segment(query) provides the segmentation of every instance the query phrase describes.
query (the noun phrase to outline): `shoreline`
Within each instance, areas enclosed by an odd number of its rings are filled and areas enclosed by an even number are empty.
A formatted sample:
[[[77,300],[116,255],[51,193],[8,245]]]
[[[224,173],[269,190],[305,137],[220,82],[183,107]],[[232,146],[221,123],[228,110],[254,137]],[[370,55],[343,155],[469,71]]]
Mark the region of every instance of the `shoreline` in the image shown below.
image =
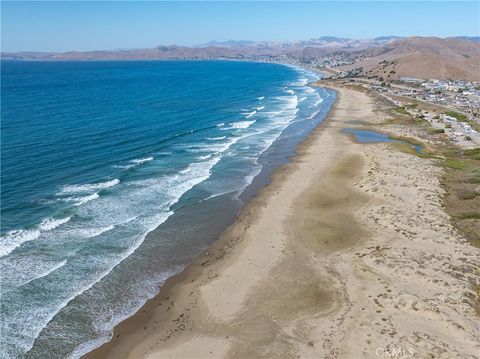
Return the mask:
[[[276,169],[271,180],[242,210],[237,219],[212,246],[196,258],[180,273],[168,279],[157,296],[150,300],[134,315],[116,326],[112,340],[84,356],[90,358],[273,357],[378,357],[378,351],[399,350],[406,354],[431,355],[438,353],[473,356],[479,347],[474,310],[462,302],[463,293],[468,292],[475,277],[441,271],[446,259],[452,268],[472,266],[471,274],[480,255],[450,226],[448,217],[435,198],[444,195],[438,184],[439,169],[432,160],[397,151],[387,144],[370,145],[355,143],[340,130],[361,119],[360,127],[377,126],[384,121],[384,115],[375,113],[371,97],[354,90],[337,87],[337,98],[328,116],[298,146],[296,155],[291,162]],[[390,132],[397,135],[400,129],[392,127]],[[419,328],[412,332],[412,322]]]
[[[284,172],[297,158],[302,148],[305,144],[314,134],[328,119],[335,106],[336,101],[334,101],[324,116],[313,129],[296,144],[293,148],[293,153],[272,168],[265,167],[267,174],[263,174],[263,178],[260,185],[253,183],[248,186],[240,196],[247,195],[242,201],[246,200],[246,202],[242,207],[232,223],[226,226],[217,239],[208,247],[203,250],[189,261],[182,270],[166,279],[155,296],[149,299],[133,314],[123,319],[114,326],[112,338],[94,349],[82,354],[80,358],[91,358],[104,357],[104,352],[110,350],[113,341],[120,335],[133,334],[138,337],[137,333],[132,332],[143,330],[145,322],[148,322],[151,313],[162,299],[165,301],[165,294],[169,292],[188,277],[198,276],[197,271],[203,271],[206,260],[210,264],[220,256],[218,254],[213,258],[212,252],[224,252],[225,241],[231,243],[230,239],[225,239],[231,227],[243,217],[244,211],[249,212],[258,205],[252,203],[257,201],[264,191],[268,189],[274,180]],[[228,59],[218,59],[217,61],[252,62],[277,65],[291,68],[296,71],[309,72],[317,74],[322,73],[311,68],[285,63]],[[314,82],[310,82],[304,86],[312,86],[317,87]],[[192,60],[187,59],[178,61],[211,61],[209,60]],[[257,188],[252,191],[249,187],[254,184]],[[335,90],[325,87],[335,92]]]
[[[114,327],[112,338],[98,347],[82,355],[81,358],[105,358],[118,344],[114,341],[120,337],[131,336],[134,341],[142,337],[147,337],[148,333],[143,333],[146,324],[152,319],[155,308],[169,303],[170,293],[183,282],[200,276],[205,269],[205,263],[209,265],[222,259],[225,254],[225,247],[233,248],[236,244],[232,240],[230,232],[237,223],[248,221],[252,214],[261,204],[273,189],[270,188],[273,183],[281,180],[291,171],[290,166],[294,165],[316,135],[328,121],[337,104],[337,98],[333,103],[324,119],[297,144],[294,153],[285,164],[282,164],[274,169],[269,176],[268,183],[260,188],[255,194],[251,195],[247,203],[242,207],[233,224],[229,225],[211,245],[196,256],[178,273],[168,278],[160,288],[158,293],[153,297],[149,299],[132,315],[124,319]],[[311,69],[280,63],[273,63],[279,65],[296,68],[303,70],[312,71]],[[333,88],[321,86],[335,92],[338,97],[338,92]],[[263,61],[261,63],[271,63]]]

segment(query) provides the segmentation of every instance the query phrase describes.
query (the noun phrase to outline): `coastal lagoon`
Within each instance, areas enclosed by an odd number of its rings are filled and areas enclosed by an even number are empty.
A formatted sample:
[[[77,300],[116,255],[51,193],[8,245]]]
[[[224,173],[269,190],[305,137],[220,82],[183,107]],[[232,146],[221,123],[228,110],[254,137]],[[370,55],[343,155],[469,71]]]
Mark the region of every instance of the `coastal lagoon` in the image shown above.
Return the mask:
[[[334,91],[307,86],[319,76],[304,70],[284,65],[227,61],[33,62],[2,61],[2,208],[0,250],[2,306],[2,354],[5,358],[78,357],[108,340],[115,325],[132,314],[157,292],[166,279],[182,270],[194,257],[210,245],[235,218],[241,208],[268,180],[273,169],[286,162],[295,152],[296,145],[325,118],[335,98]]]
[[[421,145],[404,140],[393,138],[388,135],[381,133],[373,131],[356,129],[352,128],[344,128],[343,132],[350,135],[353,135],[356,141],[360,143],[387,143],[391,142],[396,143],[402,143],[407,145],[414,149],[416,153],[421,153],[422,149]]]

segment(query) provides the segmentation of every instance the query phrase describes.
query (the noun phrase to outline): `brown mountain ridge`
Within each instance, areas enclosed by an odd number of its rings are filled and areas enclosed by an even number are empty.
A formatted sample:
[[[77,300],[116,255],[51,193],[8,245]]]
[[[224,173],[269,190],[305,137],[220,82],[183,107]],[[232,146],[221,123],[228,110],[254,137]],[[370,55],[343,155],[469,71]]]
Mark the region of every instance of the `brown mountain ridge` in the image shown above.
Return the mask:
[[[431,37],[412,37],[394,41],[380,49],[368,49],[360,53],[355,64],[338,68],[345,71],[361,68],[361,74],[365,76],[380,77],[387,79],[397,79],[401,77],[448,79],[459,79],[471,81],[480,81],[480,42],[458,38],[448,38],[444,39]]]
[[[459,79],[473,81],[480,81],[480,43],[478,38],[457,37],[453,38],[419,37],[400,38],[392,37],[383,37],[371,40],[340,39],[333,37],[322,37],[308,41],[292,42],[214,42],[210,45],[194,47],[172,45],[168,46],[160,46],[150,49],[107,51],[72,51],[60,53],[32,52],[1,53],[2,59],[30,60],[157,60],[180,59],[219,59],[293,61],[298,63],[307,63],[331,54],[355,60],[354,64],[338,67],[338,69],[345,71],[356,70],[360,75],[390,80],[406,77],[448,79]]]

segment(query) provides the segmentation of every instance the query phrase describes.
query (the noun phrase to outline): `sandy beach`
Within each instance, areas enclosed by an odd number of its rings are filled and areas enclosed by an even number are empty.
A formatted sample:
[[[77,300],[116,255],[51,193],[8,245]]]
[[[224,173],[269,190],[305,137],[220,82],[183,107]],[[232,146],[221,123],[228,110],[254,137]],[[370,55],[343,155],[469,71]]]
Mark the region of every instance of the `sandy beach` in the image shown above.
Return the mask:
[[[89,358],[435,358],[477,358],[480,351],[480,328],[477,310],[480,252],[455,230],[443,205],[444,191],[440,183],[442,170],[432,158],[423,158],[388,143],[359,144],[341,131],[347,127],[386,129],[389,134],[414,138],[416,134],[403,125],[382,125],[388,119],[369,94],[344,87],[333,87],[337,92],[337,101],[330,115],[301,145],[294,160],[276,171],[270,184],[243,209],[239,218],[210,249],[199,257],[181,274],[170,279],[155,298],[151,300],[134,316],[118,326],[111,341],[84,357]]]

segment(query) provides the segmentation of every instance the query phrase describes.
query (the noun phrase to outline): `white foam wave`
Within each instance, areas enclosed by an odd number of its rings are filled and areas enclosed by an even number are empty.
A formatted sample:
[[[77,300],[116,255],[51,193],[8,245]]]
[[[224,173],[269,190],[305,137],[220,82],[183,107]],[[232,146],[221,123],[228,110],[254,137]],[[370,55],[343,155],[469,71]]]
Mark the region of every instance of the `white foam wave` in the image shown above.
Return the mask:
[[[180,147],[182,148],[186,151],[190,153],[195,153],[204,152],[204,148],[200,146],[195,146],[197,147]]]
[[[138,166],[146,162],[152,161],[155,158],[151,157],[145,157],[147,158],[142,158],[130,160],[129,163],[130,164],[122,165],[116,165],[114,166],[115,168],[128,169]],[[160,155],[163,155],[165,153],[160,153]]]
[[[295,91],[294,91],[290,89],[286,90],[287,93],[291,95],[295,94]]]
[[[207,140],[218,141],[218,140],[222,140],[226,138],[226,136],[222,136],[218,137],[208,137]]]
[[[266,96],[262,96],[257,98],[259,100],[263,100],[265,97]]]
[[[63,267],[67,262],[67,260],[63,260],[57,263],[47,262],[41,262],[35,263],[35,268],[31,271],[19,271],[13,267],[9,268],[10,270],[14,269],[15,273],[8,273],[8,282],[4,281],[3,285],[1,289],[1,293],[5,293],[14,288],[18,288],[26,285],[36,280],[40,279],[49,275],[55,271]],[[16,265],[32,266],[32,262],[23,262],[21,259],[19,264],[17,261]],[[5,272],[8,267],[2,268]]]
[[[113,166],[114,168],[127,169],[137,166],[134,164],[130,164],[128,165],[115,165]]]
[[[283,112],[290,110],[297,109],[298,101],[298,97],[295,95],[291,96],[280,96],[275,99],[282,101],[281,102],[285,103],[285,105],[282,111]]]
[[[102,234],[112,230],[116,226],[112,225],[109,225],[109,226],[102,228],[95,228],[87,229],[83,231],[80,234],[85,238],[91,238],[99,236]]]
[[[261,106],[259,107],[255,110],[259,111],[264,109],[265,107],[266,106]]]
[[[99,190],[109,188],[114,186],[120,183],[120,179],[113,179],[113,180],[102,182],[90,184],[72,185],[66,185],[61,189],[61,193],[76,193],[87,192],[95,190]]]
[[[304,86],[308,83],[308,79],[306,78],[300,78],[299,81],[299,86]]]
[[[238,191],[237,189],[233,189],[235,190],[231,190],[223,192],[216,193],[209,196],[202,200],[200,201],[203,202],[204,202],[211,199],[224,195],[234,193]]]
[[[72,200],[77,201],[74,205],[77,206],[79,206],[83,204],[98,198],[101,196],[96,192],[94,193],[83,197],[73,197]]]
[[[202,146],[196,149],[196,152],[212,152],[211,154],[205,155],[197,156],[197,159],[203,160],[211,158],[214,155],[223,153],[239,140],[241,137],[237,136],[236,137],[232,137],[226,142],[219,142],[217,141],[213,143],[209,143]],[[225,128],[225,130],[234,128],[232,127],[227,127],[229,128]]]
[[[70,217],[60,219],[50,218],[45,219],[36,227],[32,229],[25,229],[13,230],[8,232],[0,237],[0,257],[6,256],[10,253],[15,249],[24,243],[35,240],[41,236],[42,232],[50,231],[67,222],[72,218]]]
[[[245,118],[249,118],[255,115],[257,112],[256,110],[253,111],[244,113],[245,117]]]
[[[215,126],[219,127],[222,127],[226,124],[222,123],[220,123]]]
[[[37,239],[41,235],[40,230],[36,229],[34,230],[14,230],[7,233],[1,237],[0,242],[0,257],[6,256],[16,248],[20,246],[23,243]]]
[[[138,164],[138,165],[146,162],[151,161],[155,158],[151,157],[145,157],[147,158],[143,158],[135,159],[130,161],[131,163]]]
[[[244,188],[248,187],[253,181],[256,176],[261,172],[262,168],[263,167],[259,165],[247,176],[246,176],[244,180],[245,180]]]
[[[65,217],[67,218],[58,219],[52,218],[48,218],[44,220],[40,223],[39,228],[42,231],[49,231],[58,227],[61,225],[70,221],[71,217]]]
[[[316,107],[324,101],[322,100],[324,99],[320,98],[311,106]]]
[[[280,111],[270,111],[265,113],[273,116],[274,116],[278,115],[282,113],[281,109]]]
[[[254,123],[257,121],[253,120],[251,121],[241,121],[233,123],[232,123],[230,128],[228,129],[245,129],[249,127]]]
[[[319,111],[315,111],[313,114],[308,117],[309,120],[312,119],[317,116],[320,112],[320,110],[317,110]]]

